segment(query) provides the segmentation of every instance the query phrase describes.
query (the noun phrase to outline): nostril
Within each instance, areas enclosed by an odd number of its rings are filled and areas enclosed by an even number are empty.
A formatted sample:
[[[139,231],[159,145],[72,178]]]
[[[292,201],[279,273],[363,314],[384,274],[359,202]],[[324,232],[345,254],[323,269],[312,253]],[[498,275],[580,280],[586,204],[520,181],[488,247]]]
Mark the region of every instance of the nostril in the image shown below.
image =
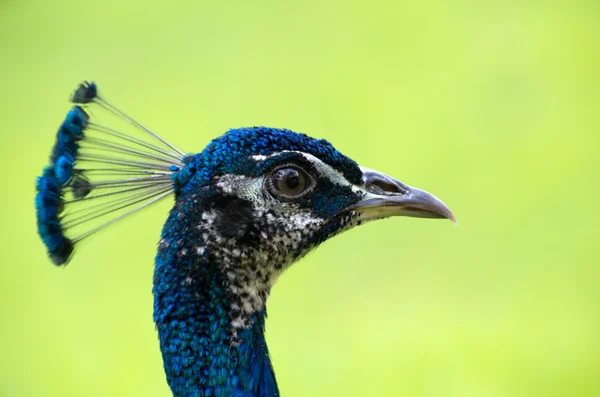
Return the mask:
[[[367,168],[361,167],[363,174],[363,179],[364,187],[368,192],[379,195],[386,195],[391,196],[404,195],[409,194],[410,188],[399,181],[389,176],[379,172],[371,170]]]
[[[373,193],[383,195],[391,195],[404,194],[405,192],[396,184],[384,180],[378,179],[373,180],[367,180],[365,184],[366,189]]]

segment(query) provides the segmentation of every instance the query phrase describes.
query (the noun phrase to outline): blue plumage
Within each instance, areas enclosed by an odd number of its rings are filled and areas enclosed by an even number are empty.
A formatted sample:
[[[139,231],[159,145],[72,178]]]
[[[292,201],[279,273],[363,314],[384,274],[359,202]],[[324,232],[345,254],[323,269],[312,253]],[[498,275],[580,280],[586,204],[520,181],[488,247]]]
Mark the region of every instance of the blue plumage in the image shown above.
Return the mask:
[[[354,183],[360,183],[362,173],[356,163],[336,150],[329,142],[323,139],[317,140],[306,135],[288,130],[264,127],[232,129],[222,136],[210,142],[201,154],[193,157],[188,166],[197,171],[198,184],[204,184],[216,175],[223,174],[241,174],[251,176],[259,175],[270,162],[259,164],[246,161],[250,155],[268,155],[280,151],[301,151],[317,157],[339,171],[350,181]]]
[[[68,113],[57,133],[49,164],[37,181],[36,209],[38,221],[38,231],[54,264],[61,265],[67,263],[77,242],[119,219],[118,211],[126,209],[136,203],[150,202],[158,196],[163,199],[172,191],[170,167],[179,168],[181,155],[171,153],[121,131],[90,122],[90,118],[81,106],[75,106]],[[70,101],[84,106],[96,101],[110,112],[122,118],[128,118],[125,114],[105,103],[99,96],[95,83],[85,83],[80,85],[73,95]],[[93,226],[93,222],[113,213],[117,215],[103,224]],[[68,235],[67,230],[78,228],[83,232]],[[77,164],[89,164],[88,167],[76,168]],[[155,162],[139,161],[138,158],[150,159]],[[93,196],[89,195],[93,190],[99,194]],[[118,155],[106,155],[107,151]]]
[[[397,215],[455,219],[447,207],[432,195],[408,186],[385,175],[359,166],[327,142],[288,130],[263,127],[234,129],[210,142],[201,153],[186,155],[101,97],[94,83],[84,83],[73,93],[72,102],[77,103],[59,129],[50,162],[37,182],[36,208],[39,234],[55,264],[62,265],[69,260],[78,241],[164,198],[174,195],[175,203],[164,226],[156,257],[153,289],[154,311],[167,380],[175,397],[278,397],[279,393],[265,338],[266,302],[273,284],[291,264],[330,237],[366,221]],[[119,127],[104,125],[87,115],[105,111]]]
[[[72,176],[73,168],[79,147],[79,142],[83,135],[83,131],[87,123],[88,118],[81,108],[76,106],[68,114],[57,133],[56,142],[53,148],[49,166],[44,169],[43,175],[39,177],[37,183],[36,208],[38,220],[38,231],[48,250],[50,257],[56,265],[65,264],[73,250],[73,244],[63,233],[62,227],[59,216],[62,205],[61,192],[62,188]]]

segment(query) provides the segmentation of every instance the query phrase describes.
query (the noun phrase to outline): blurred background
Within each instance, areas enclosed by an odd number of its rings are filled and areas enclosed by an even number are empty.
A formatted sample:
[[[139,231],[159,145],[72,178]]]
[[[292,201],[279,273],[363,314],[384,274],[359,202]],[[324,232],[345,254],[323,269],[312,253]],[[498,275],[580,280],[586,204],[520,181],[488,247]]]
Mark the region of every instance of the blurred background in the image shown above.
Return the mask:
[[[284,127],[326,139],[361,164],[437,194],[452,208],[460,223],[397,218],[362,226],[330,241],[289,270],[275,287],[270,298],[267,336],[282,396],[600,396],[600,312],[598,220],[600,120],[600,3],[593,1],[500,2],[490,1],[367,2],[189,1],[65,1],[0,0],[0,156],[5,182],[0,199],[1,238],[0,295],[0,396],[169,396],[152,317],[151,283],[156,245],[170,202],[165,202],[103,232],[81,245],[75,259],[65,269],[52,266],[36,233],[33,202],[35,178],[46,164],[56,131],[69,108],[69,92],[83,79],[96,80],[105,96],[171,142],[189,152],[200,151],[210,139],[233,127],[257,125]]]

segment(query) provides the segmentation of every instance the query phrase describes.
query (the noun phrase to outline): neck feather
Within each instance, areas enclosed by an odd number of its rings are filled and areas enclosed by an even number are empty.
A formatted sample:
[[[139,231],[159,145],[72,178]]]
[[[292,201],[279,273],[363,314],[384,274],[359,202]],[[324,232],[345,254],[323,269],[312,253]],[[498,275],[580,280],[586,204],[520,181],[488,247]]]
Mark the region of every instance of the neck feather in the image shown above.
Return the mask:
[[[199,224],[202,220],[202,216],[193,216],[193,199],[189,204],[178,202],[165,225],[156,260],[154,279],[154,317],[157,327],[167,380],[175,397],[223,396],[240,397],[279,397],[278,390],[264,335],[266,312],[264,308],[252,314],[249,324],[239,327],[234,326],[237,296],[232,295],[227,276],[207,251]]]

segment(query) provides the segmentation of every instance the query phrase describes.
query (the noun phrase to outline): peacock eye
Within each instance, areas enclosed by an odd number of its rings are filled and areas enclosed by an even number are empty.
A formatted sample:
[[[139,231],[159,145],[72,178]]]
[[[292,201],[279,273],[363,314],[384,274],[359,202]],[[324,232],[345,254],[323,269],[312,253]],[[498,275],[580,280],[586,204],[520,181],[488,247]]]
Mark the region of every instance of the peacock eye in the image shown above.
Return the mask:
[[[295,167],[286,166],[275,170],[270,176],[268,185],[271,193],[273,195],[277,198],[286,199],[295,199],[301,196],[310,190],[312,184],[310,176],[302,169]]]

